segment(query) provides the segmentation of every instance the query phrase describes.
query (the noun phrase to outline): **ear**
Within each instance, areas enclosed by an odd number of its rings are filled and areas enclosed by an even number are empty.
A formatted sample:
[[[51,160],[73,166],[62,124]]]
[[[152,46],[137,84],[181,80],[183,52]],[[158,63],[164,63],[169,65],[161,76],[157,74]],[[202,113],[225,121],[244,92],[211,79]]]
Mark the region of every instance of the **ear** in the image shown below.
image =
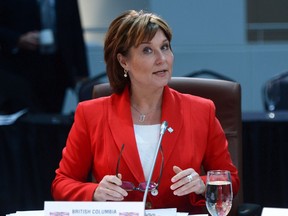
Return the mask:
[[[124,56],[120,53],[119,54],[118,52],[117,57],[119,63],[123,68],[124,69],[128,70],[128,65],[126,57]]]

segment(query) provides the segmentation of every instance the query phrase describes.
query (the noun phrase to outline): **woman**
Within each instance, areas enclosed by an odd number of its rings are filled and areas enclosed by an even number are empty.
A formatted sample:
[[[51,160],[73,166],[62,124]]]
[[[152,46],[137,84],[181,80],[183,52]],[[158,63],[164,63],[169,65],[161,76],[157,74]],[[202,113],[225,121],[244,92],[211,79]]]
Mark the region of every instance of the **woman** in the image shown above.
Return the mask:
[[[185,95],[169,88],[167,84],[171,77],[174,58],[170,43],[172,36],[171,30],[166,22],[154,14],[132,11],[124,12],[111,23],[106,36],[104,47],[106,65],[110,84],[114,91],[112,96],[101,98],[80,103],[76,110],[74,124],[71,129],[59,168],[56,171],[56,177],[52,186],[52,192],[55,200],[118,201],[143,201],[143,192],[152,164],[154,153],[158,142],[161,122],[165,119],[169,124],[169,129],[163,137],[161,151],[157,159],[152,179],[154,189],[148,194],[146,208],[162,208],[175,207],[179,210],[192,212],[194,208],[205,205],[204,197],[206,176],[200,176],[202,165],[205,170],[220,169],[230,170],[232,175],[233,193],[237,193],[239,186],[238,173],[230,158],[227,141],[219,122],[215,116],[215,107],[212,101],[191,95]],[[95,182],[86,182],[87,176],[91,172]],[[135,185],[136,189],[129,191],[127,186],[133,187],[131,183]]]

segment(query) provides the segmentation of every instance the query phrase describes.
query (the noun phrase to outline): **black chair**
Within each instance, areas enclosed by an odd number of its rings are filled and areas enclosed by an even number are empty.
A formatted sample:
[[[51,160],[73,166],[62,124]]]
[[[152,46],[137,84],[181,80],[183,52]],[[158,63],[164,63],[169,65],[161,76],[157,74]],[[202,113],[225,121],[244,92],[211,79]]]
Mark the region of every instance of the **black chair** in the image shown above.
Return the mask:
[[[91,94],[93,90],[94,85],[99,84],[105,82],[107,82],[107,76],[105,71],[100,73],[99,74],[88,79],[82,82],[78,90],[78,102],[91,99]]]
[[[262,94],[264,109],[267,111],[275,111],[288,110],[288,71],[285,72],[280,74],[273,77],[266,82],[265,83],[262,90]],[[275,104],[273,104],[269,105],[268,98],[267,98],[269,94],[274,95]],[[271,107],[269,109],[269,106],[273,106]]]

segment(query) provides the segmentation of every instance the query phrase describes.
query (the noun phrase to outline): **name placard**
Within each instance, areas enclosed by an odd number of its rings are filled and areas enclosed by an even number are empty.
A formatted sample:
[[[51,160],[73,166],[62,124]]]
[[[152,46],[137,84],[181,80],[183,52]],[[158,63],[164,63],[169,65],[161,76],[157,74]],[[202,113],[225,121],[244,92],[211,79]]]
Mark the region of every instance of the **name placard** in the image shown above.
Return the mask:
[[[144,216],[144,202],[99,202],[65,201],[45,201],[44,206],[44,215],[47,216]]]

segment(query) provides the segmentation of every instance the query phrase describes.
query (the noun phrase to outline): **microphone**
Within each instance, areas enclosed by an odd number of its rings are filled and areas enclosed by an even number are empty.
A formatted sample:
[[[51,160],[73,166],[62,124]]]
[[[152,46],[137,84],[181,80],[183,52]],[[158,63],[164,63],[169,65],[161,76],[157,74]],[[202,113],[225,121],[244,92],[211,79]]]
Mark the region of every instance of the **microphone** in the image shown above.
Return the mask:
[[[162,135],[163,136],[165,132],[168,127],[168,125],[167,121],[163,121],[163,122],[160,127],[160,136]],[[162,138],[162,137],[159,138],[163,139]]]
[[[156,150],[153,160],[151,171],[150,171],[146,186],[144,195],[143,199],[144,205],[144,211],[145,209],[146,201],[148,193],[149,187],[152,177],[154,169],[156,162],[157,157],[161,144],[163,136],[168,127],[168,125],[167,121],[163,121],[160,127],[160,134]]]

